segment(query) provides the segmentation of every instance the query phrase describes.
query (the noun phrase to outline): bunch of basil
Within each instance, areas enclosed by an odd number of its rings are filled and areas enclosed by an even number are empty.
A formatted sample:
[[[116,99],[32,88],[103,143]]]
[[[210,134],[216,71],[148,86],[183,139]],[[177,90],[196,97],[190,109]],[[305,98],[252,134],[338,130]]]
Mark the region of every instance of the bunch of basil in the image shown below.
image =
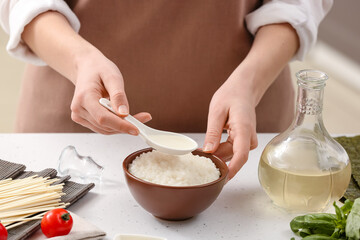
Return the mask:
[[[334,201],[333,205],[335,208],[336,214],[324,213],[306,214],[308,215],[298,216],[293,219],[290,224],[291,230],[295,233],[299,235],[305,240],[332,240],[336,239],[353,240],[360,240],[360,197],[353,202],[348,200],[346,200],[344,204],[340,209]]]

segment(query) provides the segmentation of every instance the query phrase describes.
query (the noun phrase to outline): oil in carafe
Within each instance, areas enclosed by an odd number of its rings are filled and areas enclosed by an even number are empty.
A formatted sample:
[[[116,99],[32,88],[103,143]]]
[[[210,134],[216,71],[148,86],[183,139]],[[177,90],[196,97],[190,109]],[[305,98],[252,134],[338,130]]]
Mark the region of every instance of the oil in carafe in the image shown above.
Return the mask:
[[[259,179],[261,184],[268,195],[276,205],[290,211],[299,212],[318,212],[327,208],[332,202],[340,199],[343,195],[348,185],[350,179],[351,169],[350,164],[344,165],[342,169],[331,169],[322,171],[316,166],[311,167],[310,165],[306,166],[301,170],[295,169],[281,169],[281,166],[274,166],[269,164],[268,154],[266,152],[262,157],[259,164]],[[298,161],[303,163],[302,159],[306,158],[308,164],[317,162],[316,156],[312,155],[310,151],[299,150],[293,153],[299,157]]]

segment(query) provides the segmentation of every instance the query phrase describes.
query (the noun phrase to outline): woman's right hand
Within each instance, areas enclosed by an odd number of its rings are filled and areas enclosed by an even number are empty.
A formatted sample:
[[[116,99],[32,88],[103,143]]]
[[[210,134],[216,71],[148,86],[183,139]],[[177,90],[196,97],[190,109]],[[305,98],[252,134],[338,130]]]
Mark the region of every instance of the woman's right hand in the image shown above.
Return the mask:
[[[36,55],[44,61],[55,70],[71,81],[75,86],[75,90],[71,106],[71,116],[72,120],[96,132],[104,134],[125,133],[135,135],[139,134],[137,128],[125,120],[115,115],[100,105],[99,99],[103,97],[109,97],[113,108],[116,110],[119,116],[123,117],[129,114],[129,107],[124,88],[124,83],[122,75],[116,65],[108,59],[94,46],[74,31],[67,20],[61,13],[54,11],[47,11],[34,18],[25,28],[22,34],[22,39]],[[152,119],[150,113],[139,113],[133,116],[143,123]]]
[[[33,52],[55,70],[71,81],[75,86],[75,90],[71,105],[71,116],[72,120],[96,132],[105,134],[126,133],[137,135],[139,132],[136,127],[125,120],[115,115],[100,105],[99,99],[103,97],[109,97],[113,108],[115,109],[119,116],[123,117],[129,114],[129,105],[126,98],[124,87],[124,80],[117,66],[103,55],[97,48],[87,41],[74,31],[65,17],[58,12],[54,11],[47,11],[34,18],[25,28],[22,34],[22,38]],[[151,115],[148,113],[138,113],[133,116],[143,123],[151,120]]]
[[[129,114],[129,106],[125,92],[124,85],[124,81],[121,73],[116,65],[108,59],[97,49],[93,47],[93,50],[78,59],[77,69],[75,79],[75,90],[71,105],[71,116],[72,120],[96,132],[104,134],[127,133],[133,135],[139,134],[138,129],[127,121],[117,116],[99,104],[99,99],[103,97],[109,97],[111,102],[112,108],[115,109],[119,116],[124,117]],[[151,120],[151,114],[143,112],[133,116],[143,123]]]

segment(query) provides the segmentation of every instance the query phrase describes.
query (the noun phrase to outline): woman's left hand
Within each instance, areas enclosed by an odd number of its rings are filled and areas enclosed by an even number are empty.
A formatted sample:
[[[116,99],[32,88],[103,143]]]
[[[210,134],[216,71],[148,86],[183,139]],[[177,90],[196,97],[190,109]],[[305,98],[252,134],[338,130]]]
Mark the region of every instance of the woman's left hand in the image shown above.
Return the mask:
[[[256,124],[256,116],[255,111],[256,101],[251,86],[253,75],[249,74],[242,70],[241,64],[231,75],[228,79],[216,92],[213,96],[209,108],[208,123],[205,141],[203,151],[212,153],[225,161],[231,160],[229,166],[229,174],[228,179],[234,177],[248,159],[249,151],[257,147]],[[222,133],[225,128],[229,134],[226,142],[220,143]]]
[[[231,179],[240,169],[244,165],[248,158],[249,151],[257,147],[256,122],[255,108],[266,91],[279,74],[296,52],[299,47],[299,38],[294,28],[290,24],[284,23],[266,25],[260,28],[257,32],[252,46],[248,54],[223,85],[217,90],[212,99],[210,104],[207,129],[204,147],[203,151],[213,153],[224,160],[230,160],[228,179]],[[226,142],[220,144],[221,136],[223,129],[228,130],[228,138]]]

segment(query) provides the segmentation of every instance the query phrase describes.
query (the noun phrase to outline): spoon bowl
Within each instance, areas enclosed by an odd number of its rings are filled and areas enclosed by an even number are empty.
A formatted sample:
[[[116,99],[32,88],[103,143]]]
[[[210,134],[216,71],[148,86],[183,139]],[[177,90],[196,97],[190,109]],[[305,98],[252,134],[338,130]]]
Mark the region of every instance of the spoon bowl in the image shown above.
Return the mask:
[[[173,155],[181,155],[189,153],[193,151],[198,148],[198,143],[189,137],[182,134],[171,132],[154,129],[149,127],[130,115],[128,115],[122,119],[124,119],[134,125],[139,130],[139,134],[142,138],[148,145],[161,152]],[[111,104],[109,100],[105,98],[101,98],[99,101],[100,104],[118,116],[111,106]]]

